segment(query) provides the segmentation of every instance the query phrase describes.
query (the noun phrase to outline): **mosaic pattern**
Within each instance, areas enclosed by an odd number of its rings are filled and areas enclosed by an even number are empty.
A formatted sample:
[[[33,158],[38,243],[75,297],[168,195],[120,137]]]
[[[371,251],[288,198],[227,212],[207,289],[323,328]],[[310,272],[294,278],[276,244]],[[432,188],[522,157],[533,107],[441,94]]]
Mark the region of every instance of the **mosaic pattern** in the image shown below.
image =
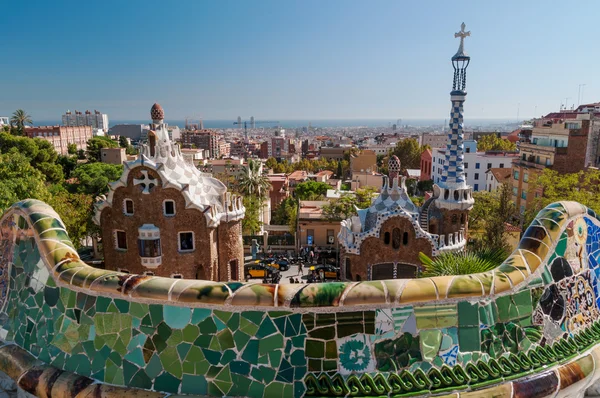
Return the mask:
[[[41,395],[50,379],[55,380],[49,396],[68,397],[84,393],[145,394],[184,394],[218,396],[382,396],[426,394],[461,391],[460,395],[511,392],[516,397],[527,396],[534,389],[545,391],[553,385],[564,390],[589,384],[600,375],[594,366],[600,334],[598,294],[600,223],[594,213],[573,202],[556,203],[542,210],[524,236],[517,250],[497,269],[481,274],[418,279],[302,285],[279,285],[208,282],[133,275],[91,268],[80,261],[56,213],[41,201],[22,201],[11,208],[1,219],[0,297],[4,308],[0,314],[0,338],[7,342],[0,349],[0,367],[27,391]]]

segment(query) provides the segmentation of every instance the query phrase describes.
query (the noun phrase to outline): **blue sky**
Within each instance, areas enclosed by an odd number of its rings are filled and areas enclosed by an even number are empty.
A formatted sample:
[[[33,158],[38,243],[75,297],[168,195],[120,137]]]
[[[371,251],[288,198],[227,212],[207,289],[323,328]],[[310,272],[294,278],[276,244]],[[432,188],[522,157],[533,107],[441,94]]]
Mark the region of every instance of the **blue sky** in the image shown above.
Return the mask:
[[[570,96],[569,103],[577,103],[578,85],[585,82],[583,102],[600,101],[597,73],[600,55],[595,48],[600,1],[579,1],[576,6],[556,1],[340,1],[330,0],[280,1],[133,1],[39,1],[8,1],[3,4],[0,44],[3,54],[1,66],[0,116],[10,115],[16,108],[23,108],[37,120],[57,120],[66,109],[97,109],[109,114],[110,119],[133,120],[147,118],[151,104],[158,101],[165,109],[168,119],[182,119],[188,116],[209,119],[235,119],[238,115],[260,119],[391,118],[447,118],[452,77],[451,58],[459,44],[453,36],[463,20],[472,34],[464,46],[472,58],[467,81],[466,118],[516,118],[519,105],[521,119],[555,110]]]

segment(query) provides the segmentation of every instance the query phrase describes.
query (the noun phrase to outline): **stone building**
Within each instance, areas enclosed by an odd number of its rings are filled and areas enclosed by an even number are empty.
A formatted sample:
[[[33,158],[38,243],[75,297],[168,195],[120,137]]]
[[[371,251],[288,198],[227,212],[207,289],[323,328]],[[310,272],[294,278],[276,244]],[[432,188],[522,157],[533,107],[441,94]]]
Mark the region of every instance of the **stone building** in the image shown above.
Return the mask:
[[[243,251],[241,221],[245,213],[241,198],[230,193],[221,182],[209,174],[203,173],[184,160],[178,145],[170,141],[164,122],[164,113],[161,105],[155,104],[151,110],[153,123],[146,142],[141,145],[140,156],[136,161],[125,163],[124,172],[119,180],[110,184],[110,190],[107,196],[101,198],[96,205],[94,220],[101,228],[106,269],[141,274],[190,279],[204,279],[216,281],[229,281],[242,279]]]
[[[451,95],[452,109],[442,174],[434,189],[434,194],[419,208],[411,200],[406,190],[405,177],[400,176],[401,164],[396,156],[391,157],[388,164],[389,176],[383,176],[383,186],[380,194],[369,208],[357,210],[357,215],[343,221],[339,237],[341,249],[340,261],[342,278],[349,280],[371,280],[409,278],[416,277],[420,268],[419,253],[421,252],[431,257],[446,252],[463,250],[467,241],[468,215],[474,203],[471,186],[467,184],[464,169],[463,105],[466,95],[466,69],[471,58],[464,53],[463,40],[469,34],[463,30],[456,36],[461,38],[460,48],[452,58],[454,70],[454,81]]]

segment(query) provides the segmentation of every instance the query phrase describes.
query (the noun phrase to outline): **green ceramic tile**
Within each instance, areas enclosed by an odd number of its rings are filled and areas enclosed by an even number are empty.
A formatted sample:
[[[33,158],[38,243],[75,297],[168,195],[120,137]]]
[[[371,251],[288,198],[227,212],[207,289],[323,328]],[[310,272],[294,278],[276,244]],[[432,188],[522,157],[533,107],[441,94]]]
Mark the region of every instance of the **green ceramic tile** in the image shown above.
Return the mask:
[[[458,302],[458,326],[462,327],[465,326],[479,326],[479,312],[478,314],[479,307],[477,303],[471,304],[468,302]]]
[[[439,350],[442,338],[442,334],[440,330],[420,330],[420,338],[421,352],[423,359],[427,361],[431,361],[437,354]]]
[[[207,388],[208,384],[205,377],[202,375],[194,375],[184,374],[182,380],[181,394],[190,394],[203,395],[207,393]]]
[[[471,327],[459,327],[458,332],[459,348],[461,352],[475,351],[479,351],[481,347],[480,344],[480,332],[478,326],[473,326]]]
[[[499,322],[506,322],[510,320],[510,312],[512,304],[511,297],[507,295],[508,296],[496,297],[496,304],[498,311]]]
[[[211,310],[202,308],[195,308],[192,315],[191,322],[193,324],[197,324],[209,317],[211,314]]]
[[[318,359],[324,358],[325,354],[325,347],[324,342],[317,340],[308,339],[307,341],[306,339],[306,356],[310,358],[320,358]]]
[[[191,317],[191,308],[171,306],[165,305],[163,308],[163,318],[167,325],[174,329],[182,329],[189,324]]]
[[[265,317],[264,321],[261,324],[256,334],[257,339],[258,338],[263,338],[277,332],[277,330],[272,321],[269,317]]]
[[[327,326],[329,327],[318,328],[314,329],[309,332],[309,336],[312,338],[316,338],[326,340],[334,339],[335,338],[336,328],[335,326]],[[339,329],[340,327],[344,330],[344,326],[338,326]],[[360,329],[362,329],[362,325],[358,324]],[[355,326],[357,325],[353,325],[351,326]]]
[[[181,380],[172,375],[166,372],[158,376],[155,381],[153,386],[155,390],[174,393],[178,393],[179,385],[181,384]]]
[[[269,337],[264,338],[259,341],[259,355],[262,355],[272,350],[275,350],[283,348],[283,336],[280,334],[276,334]]]

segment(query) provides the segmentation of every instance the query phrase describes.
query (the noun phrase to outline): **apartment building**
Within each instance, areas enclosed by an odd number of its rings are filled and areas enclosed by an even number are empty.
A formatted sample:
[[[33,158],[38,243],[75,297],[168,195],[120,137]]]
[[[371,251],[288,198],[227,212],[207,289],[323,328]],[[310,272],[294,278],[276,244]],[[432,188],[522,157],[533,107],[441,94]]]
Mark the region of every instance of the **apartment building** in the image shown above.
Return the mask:
[[[68,155],[68,146],[71,144],[75,144],[78,150],[87,150],[87,141],[93,137],[93,128],[90,126],[39,126],[33,127],[25,126],[25,135],[30,138],[38,138],[46,140],[50,142],[58,153],[62,155]]]
[[[551,168],[561,174],[578,172],[588,167],[597,167],[600,163],[599,141],[600,131],[600,119],[592,104],[579,106],[578,110],[554,112],[533,121],[532,125],[527,128],[522,128],[519,134],[519,144],[520,156],[512,161],[512,183],[514,200],[518,209],[523,212],[533,204],[536,198],[544,193],[532,185],[537,175],[547,168]]]
[[[474,192],[486,190],[486,171],[493,168],[511,168],[512,161],[518,158],[519,154],[515,152],[489,151],[485,152],[477,152],[477,144],[475,140],[464,141],[465,150],[463,165],[467,184],[473,187]],[[446,148],[434,148],[432,151],[432,162],[431,175],[433,180],[436,184],[440,182],[442,175],[444,162],[446,155]]]
[[[181,142],[186,147],[191,147],[192,145],[199,149],[204,149],[209,151],[209,156],[214,159],[220,156],[219,136],[215,131],[209,130],[197,130],[189,131],[190,130],[181,132]]]
[[[375,172],[378,170],[377,163],[377,155],[374,151],[370,150],[363,150],[358,153],[354,154],[350,156],[350,170],[352,174],[359,172]]]
[[[69,110],[64,114],[62,116],[62,126],[90,126],[95,129],[100,129],[107,133],[109,126],[108,115],[100,112],[95,109],[93,113],[87,110],[83,113],[76,110],[74,113]]]

